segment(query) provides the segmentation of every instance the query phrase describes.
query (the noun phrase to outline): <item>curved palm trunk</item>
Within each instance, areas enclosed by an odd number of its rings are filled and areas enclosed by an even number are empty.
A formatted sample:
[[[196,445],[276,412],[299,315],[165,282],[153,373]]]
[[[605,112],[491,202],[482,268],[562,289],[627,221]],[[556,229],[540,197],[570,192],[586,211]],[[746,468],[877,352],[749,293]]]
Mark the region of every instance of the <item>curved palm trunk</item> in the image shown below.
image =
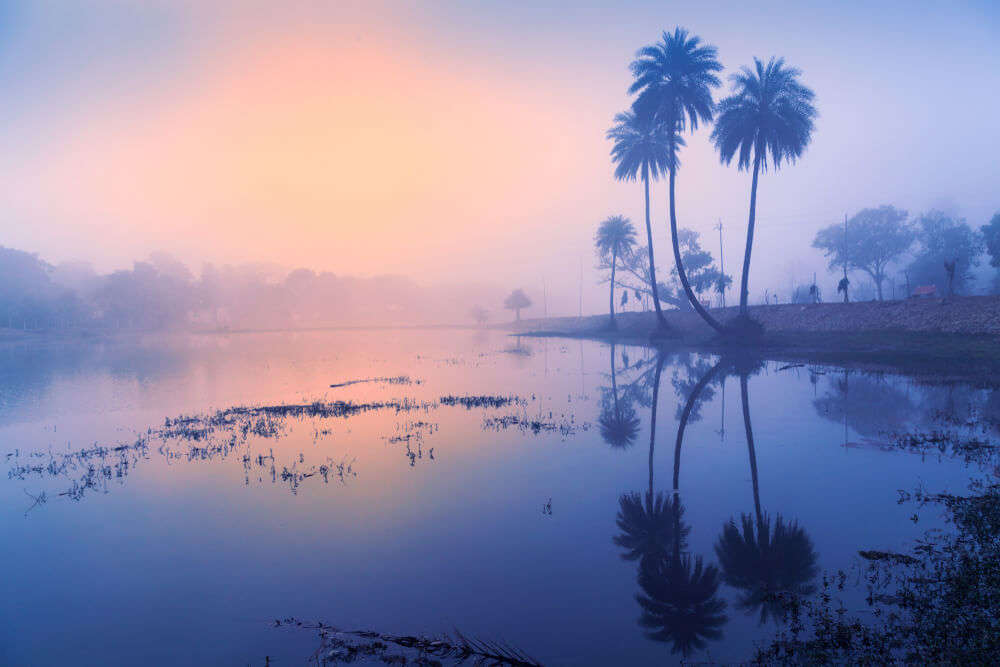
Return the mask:
[[[707,385],[718,371],[722,364],[721,359],[700,379],[693,389],[686,402],[680,418],[675,446],[674,461],[673,484],[673,490],[676,497],[679,491],[680,458],[682,443],[687,424],[696,401],[699,396]]]
[[[644,186],[645,198],[645,218],[647,234],[647,244],[649,259],[649,272],[651,285],[650,285],[656,314],[658,327],[661,331],[669,328],[665,319],[661,308],[655,271],[655,266],[653,246],[653,240],[651,228],[649,187],[649,178],[648,167],[644,167],[642,177]]]
[[[614,293],[616,269],[617,251],[617,244],[616,244],[613,251],[612,258],[612,264],[610,288],[609,306],[610,308],[610,328],[615,330],[616,324],[614,306]],[[612,368],[613,366],[613,359],[612,361]]]
[[[663,353],[659,351],[655,374],[652,401],[650,427],[649,464],[649,485],[648,496],[651,500],[653,496],[653,469],[654,451],[659,388],[660,384],[662,370],[665,360]]]
[[[741,374],[740,381],[742,409],[751,470],[755,509],[758,527],[759,532],[763,525],[763,517],[760,504],[757,464],[748,404],[748,395],[747,374]]]
[[[675,183],[676,171],[671,169],[669,175],[669,211],[671,236],[675,263],[681,283],[689,301],[696,311],[712,328],[721,333],[724,331],[724,327],[712,316],[707,311],[700,303],[690,286],[680,253],[675,210]]]
[[[740,310],[740,316],[747,316],[748,310],[748,281],[755,224],[756,201],[759,171],[760,165],[760,155],[755,158],[752,182],[747,237],[741,281]]]

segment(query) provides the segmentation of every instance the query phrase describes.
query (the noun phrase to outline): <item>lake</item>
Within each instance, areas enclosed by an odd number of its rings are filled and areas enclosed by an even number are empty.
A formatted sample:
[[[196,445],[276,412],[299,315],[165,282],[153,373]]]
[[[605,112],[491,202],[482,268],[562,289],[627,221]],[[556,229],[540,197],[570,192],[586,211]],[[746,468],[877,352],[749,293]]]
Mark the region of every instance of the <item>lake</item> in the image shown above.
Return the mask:
[[[763,589],[815,596],[826,578],[843,571],[849,583],[839,593],[849,611],[864,614],[860,549],[901,550],[944,521],[899,502],[900,490],[964,491],[971,477],[996,471],[940,448],[901,447],[897,436],[948,428],[984,432],[984,415],[1000,414],[1000,392],[984,388],[774,361],[731,363],[708,354],[574,340],[516,338],[494,331],[440,329],[156,336],[104,343],[10,345],[0,350],[0,449],[8,474],[0,480],[3,582],[0,586],[0,663],[7,665],[226,665],[303,664],[322,647],[317,631],[284,618],[389,634],[461,635],[508,644],[546,665],[669,664],[683,660],[739,661],[788,623]],[[762,526],[770,539],[766,549],[746,542]]]

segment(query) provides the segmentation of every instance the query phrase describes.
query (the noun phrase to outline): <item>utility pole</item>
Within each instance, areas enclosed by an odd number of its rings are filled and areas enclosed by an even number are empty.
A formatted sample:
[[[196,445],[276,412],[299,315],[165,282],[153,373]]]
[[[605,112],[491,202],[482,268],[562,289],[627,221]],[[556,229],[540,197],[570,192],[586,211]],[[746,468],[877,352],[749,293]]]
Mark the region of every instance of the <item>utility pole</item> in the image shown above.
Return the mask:
[[[717,228],[719,232],[720,256],[720,275],[721,273],[720,281],[724,281],[725,275],[724,270],[723,248],[722,239],[722,231],[723,227],[720,217],[718,220]],[[724,282],[723,283],[723,287],[721,291],[722,307],[726,308]]]
[[[543,295],[543,318],[547,320],[547,291],[546,280],[544,276],[542,277]]]

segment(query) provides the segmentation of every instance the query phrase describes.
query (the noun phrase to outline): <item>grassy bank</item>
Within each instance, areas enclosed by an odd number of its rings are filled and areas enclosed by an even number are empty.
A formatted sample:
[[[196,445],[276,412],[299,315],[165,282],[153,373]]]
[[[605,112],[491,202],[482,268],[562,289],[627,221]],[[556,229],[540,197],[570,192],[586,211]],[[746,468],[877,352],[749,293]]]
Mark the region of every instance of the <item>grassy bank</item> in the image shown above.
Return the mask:
[[[693,312],[667,312],[666,316],[673,335],[665,343],[705,349],[722,353],[736,349],[772,359],[840,364],[869,370],[904,371],[909,374],[993,384],[1000,375],[1000,297],[963,297],[946,300],[874,302],[844,304],[794,304],[752,307],[749,314],[764,326],[764,335],[754,340],[722,340]],[[525,320],[510,327],[516,333],[539,336],[578,337],[640,343],[647,343],[657,327],[654,313],[622,313],[615,330],[608,329],[608,315],[579,318],[552,318],[545,320]],[[724,322],[736,316],[736,308],[713,309],[713,314]]]

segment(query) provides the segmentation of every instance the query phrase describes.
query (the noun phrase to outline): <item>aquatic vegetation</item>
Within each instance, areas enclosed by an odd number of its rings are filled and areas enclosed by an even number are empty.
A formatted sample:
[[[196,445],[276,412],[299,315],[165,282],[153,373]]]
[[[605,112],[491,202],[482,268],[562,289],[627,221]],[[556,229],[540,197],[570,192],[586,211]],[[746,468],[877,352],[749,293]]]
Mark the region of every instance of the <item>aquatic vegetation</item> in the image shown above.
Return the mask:
[[[510,405],[521,406],[526,405],[526,401],[518,396],[510,395],[498,395],[458,396],[447,395],[440,398],[438,402],[442,405],[453,406],[459,405],[469,410],[476,408],[502,408]]]
[[[413,380],[408,376],[402,375],[393,377],[380,377],[351,380],[339,383],[331,384],[329,388],[340,388],[363,383],[376,383],[394,385],[399,385],[422,384],[421,380]]]
[[[79,500],[92,491],[108,492],[111,480],[123,481],[139,462],[149,458],[151,442],[159,443],[155,451],[168,462],[200,462],[225,459],[237,454],[244,470],[244,484],[249,485],[252,479],[286,484],[294,495],[302,483],[312,478],[322,479],[325,484],[332,478],[342,483],[357,477],[356,459],[344,457],[338,460],[328,457],[317,463],[307,465],[302,452],[291,462],[278,464],[272,449],[266,454],[251,451],[250,438],[275,439],[288,436],[289,420],[316,420],[345,419],[369,412],[390,411],[396,413],[429,412],[442,406],[484,410],[527,405],[527,400],[513,395],[444,395],[437,401],[419,401],[407,398],[373,402],[333,401],[245,406],[235,406],[204,415],[182,415],[164,420],[162,428],[148,430],[131,443],[108,446],[98,445],[60,454],[33,452],[22,457],[19,449],[7,455],[9,479],[25,480],[31,477],[64,477],[70,479],[70,487],[55,496]],[[403,424],[404,432],[386,438],[390,443],[402,443],[411,468],[420,459],[435,460],[434,448],[424,451],[423,436],[438,431],[438,425],[421,419]],[[565,436],[575,432],[577,427],[570,422],[554,424],[539,421],[526,427],[534,432],[558,431]],[[313,427],[314,440],[330,433],[330,429]]]
[[[994,481],[974,483],[967,496],[922,491],[902,494],[901,501],[944,509],[951,524],[952,531],[928,531],[907,554],[864,550],[858,553],[868,564],[864,573],[870,617],[851,616],[834,595],[842,589],[844,576],[824,578],[823,590],[817,598],[784,600],[792,619],[790,627],[756,652],[755,661],[771,664],[835,663],[840,664],[992,664],[1000,651],[1000,508],[1000,486]]]
[[[482,425],[483,430],[490,431],[500,431],[514,428],[523,433],[530,433],[534,435],[545,433],[557,432],[564,437],[574,435],[580,431],[588,431],[591,425],[587,422],[577,423],[573,415],[561,415],[557,422],[553,417],[553,413],[549,412],[548,419],[540,417],[535,418],[515,414],[484,418]]]
[[[346,630],[318,621],[304,621],[291,617],[274,621],[272,626],[318,631],[320,645],[310,658],[309,663],[324,665],[363,660],[369,662],[373,660],[386,664],[403,664],[432,665],[472,663],[478,665],[488,665],[518,667],[539,667],[541,663],[520,650],[502,641],[468,638],[456,629],[453,635],[443,634],[439,636],[396,635],[370,630]]]

